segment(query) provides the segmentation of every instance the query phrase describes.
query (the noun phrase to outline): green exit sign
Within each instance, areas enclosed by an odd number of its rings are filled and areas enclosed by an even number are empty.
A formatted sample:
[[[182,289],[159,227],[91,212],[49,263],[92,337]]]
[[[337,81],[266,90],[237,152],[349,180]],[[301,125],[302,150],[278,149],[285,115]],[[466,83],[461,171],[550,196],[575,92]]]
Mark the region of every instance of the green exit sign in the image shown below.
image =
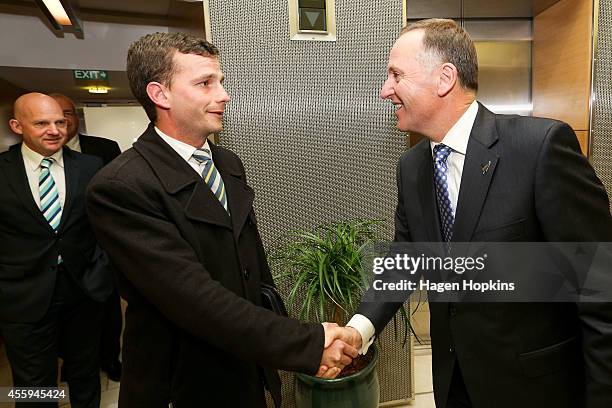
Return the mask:
[[[108,80],[108,72],[104,70],[73,70],[73,75],[76,80],[100,80],[104,81]]]

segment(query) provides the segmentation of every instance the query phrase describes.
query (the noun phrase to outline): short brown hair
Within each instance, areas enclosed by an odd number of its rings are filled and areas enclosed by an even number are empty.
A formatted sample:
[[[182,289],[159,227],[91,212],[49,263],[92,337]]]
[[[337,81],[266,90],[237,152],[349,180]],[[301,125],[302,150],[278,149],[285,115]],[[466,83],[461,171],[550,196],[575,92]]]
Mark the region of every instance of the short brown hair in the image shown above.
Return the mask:
[[[218,49],[204,39],[183,33],[158,33],[145,35],[130,45],[127,57],[127,74],[131,89],[133,94],[143,107],[150,120],[154,122],[157,117],[154,103],[149,98],[146,89],[149,82],[158,82],[170,86],[175,72],[173,57],[177,51],[184,54],[193,54],[218,58],[219,53]]]
[[[439,57],[442,63],[450,62],[457,68],[460,85],[465,89],[469,89],[474,91],[478,91],[478,64],[476,50],[473,42],[468,33],[454,21],[449,19],[428,19],[418,21],[407,26],[401,31],[401,35],[414,30],[421,30],[424,32],[423,41],[424,50],[434,54]]]

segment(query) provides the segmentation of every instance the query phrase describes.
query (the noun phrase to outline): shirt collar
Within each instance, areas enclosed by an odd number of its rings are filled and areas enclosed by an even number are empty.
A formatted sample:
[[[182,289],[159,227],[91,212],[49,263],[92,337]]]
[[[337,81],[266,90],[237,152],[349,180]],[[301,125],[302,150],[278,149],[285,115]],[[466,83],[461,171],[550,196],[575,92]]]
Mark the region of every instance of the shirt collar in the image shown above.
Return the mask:
[[[180,141],[167,135],[163,132],[156,126],[154,128],[160,137],[182,157],[185,161],[189,161],[194,153],[197,149],[190,145]],[[208,139],[206,139],[204,145],[199,149],[208,149],[210,152],[210,148],[208,143]],[[212,152],[211,157],[212,159]]]
[[[79,151],[80,149],[80,143],[79,134],[77,133],[74,137],[67,142],[66,143],[65,145],[69,148],[74,151]]]
[[[63,158],[63,149],[61,148],[56,152],[50,156],[43,156],[29,148],[24,142],[21,146],[21,151],[23,156],[26,160],[27,164],[33,172],[39,168],[43,158],[48,157],[52,158],[56,164],[57,164],[62,168],[64,167]]]
[[[459,119],[451,128],[440,143],[430,142],[430,146],[433,153],[433,148],[438,144],[442,143],[450,147],[453,151],[465,155],[466,153],[470,134],[478,112],[478,103],[474,101]]]

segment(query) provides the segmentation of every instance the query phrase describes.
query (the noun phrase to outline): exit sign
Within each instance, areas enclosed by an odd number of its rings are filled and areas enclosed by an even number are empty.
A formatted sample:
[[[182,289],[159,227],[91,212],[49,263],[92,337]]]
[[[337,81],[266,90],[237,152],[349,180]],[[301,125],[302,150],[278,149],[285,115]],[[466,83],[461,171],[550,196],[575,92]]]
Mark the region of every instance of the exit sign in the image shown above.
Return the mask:
[[[104,81],[108,80],[108,72],[104,70],[73,70],[73,75],[76,80],[100,80]]]

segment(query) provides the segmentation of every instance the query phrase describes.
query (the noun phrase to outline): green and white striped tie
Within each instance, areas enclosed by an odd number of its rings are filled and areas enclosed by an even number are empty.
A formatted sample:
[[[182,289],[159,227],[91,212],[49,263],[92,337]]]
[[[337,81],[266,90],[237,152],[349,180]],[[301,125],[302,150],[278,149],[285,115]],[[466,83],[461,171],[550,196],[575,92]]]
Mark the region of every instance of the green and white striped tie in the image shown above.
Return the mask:
[[[44,157],[40,165],[41,171],[39,178],[39,187],[41,210],[45,218],[56,232],[59,227],[62,214],[61,204],[59,194],[54,180],[49,167],[54,163],[52,158]]]
[[[199,163],[204,165],[201,175],[205,181],[226,211],[229,212],[226,193],[224,183],[213,162],[210,150],[206,149],[196,149],[192,156]]]

